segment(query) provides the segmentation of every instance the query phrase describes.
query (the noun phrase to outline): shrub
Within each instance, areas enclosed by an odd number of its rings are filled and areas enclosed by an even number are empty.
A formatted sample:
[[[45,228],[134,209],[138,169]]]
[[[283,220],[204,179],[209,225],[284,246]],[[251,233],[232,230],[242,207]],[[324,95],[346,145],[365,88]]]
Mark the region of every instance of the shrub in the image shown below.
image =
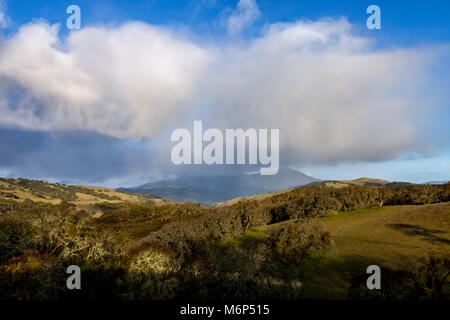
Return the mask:
[[[274,231],[268,239],[268,244],[278,255],[281,260],[287,263],[293,262],[301,266],[304,260],[312,251],[325,249],[332,244],[330,235],[323,222],[311,219],[308,219],[303,221],[291,222],[284,224],[278,229]]]
[[[179,270],[180,266],[176,260],[172,251],[159,242],[155,241],[147,241],[129,251],[127,265],[127,272],[125,276],[125,282],[127,285],[127,292],[124,296],[128,299],[166,299],[174,297],[178,283],[173,274]]]
[[[450,259],[442,254],[434,251],[429,254],[414,261],[410,268],[397,270],[393,270],[389,268],[382,268],[382,278],[381,289],[377,290],[371,290],[367,289],[366,282],[368,275],[362,275],[354,278],[348,294],[350,298],[357,299],[394,300],[446,300],[450,298]]]
[[[22,255],[9,260],[6,264],[0,267],[0,281],[2,288],[0,291],[0,299],[30,300],[31,299],[53,299],[57,297],[57,286],[59,282],[54,267],[55,259],[48,255],[43,255],[36,251],[28,250]]]

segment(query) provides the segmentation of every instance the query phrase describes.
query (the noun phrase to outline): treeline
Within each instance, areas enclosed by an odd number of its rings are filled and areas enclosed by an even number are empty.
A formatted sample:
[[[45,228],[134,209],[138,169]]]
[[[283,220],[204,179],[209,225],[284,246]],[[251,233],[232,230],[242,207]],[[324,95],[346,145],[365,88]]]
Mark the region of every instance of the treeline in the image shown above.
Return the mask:
[[[348,211],[386,205],[415,205],[445,202],[450,201],[450,183],[442,185],[418,185],[377,187],[361,186],[352,186],[337,188],[319,186],[305,187],[298,188],[286,193],[279,194],[263,200],[262,205],[268,209],[272,218],[272,223],[290,219],[306,217],[319,217],[333,215],[342,211]]]

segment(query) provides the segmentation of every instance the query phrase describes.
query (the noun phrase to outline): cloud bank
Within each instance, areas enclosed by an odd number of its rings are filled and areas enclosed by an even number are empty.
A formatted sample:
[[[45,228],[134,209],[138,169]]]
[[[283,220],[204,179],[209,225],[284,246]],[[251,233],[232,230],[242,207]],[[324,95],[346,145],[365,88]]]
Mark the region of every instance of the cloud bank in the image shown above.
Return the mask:
[[[300,162],[327,163],[349,160],[372,161],[392,159],[406,152],[424,152],[429,144],[426,137],[425,127],[433,121],[435,92],[424,92],[430,83],[426,84],[430,66],[440,54],[428,50],[410,49],[376,50],[371,40],[352,35],[352,27],[345,19],[271,25],[265,35],[244,46],[228,48],[222,52],[221,64],[209,78],[215,78],[208,90],[216,101],[216,112],[212,118],[216,126],[225,127],[232,123],[235,127],[280,128],[280,146],[284,153],[284,160],[293,164]]]
[[[443,54],[448,56],[448,51],[429,48],[377,49],[371,39],[355,34],[353,27],[346,19],[326,19],[318,21],[301,21],[268,25],[260,36],[246,41],[233,41],[223,44],[205,44],[182,32],[139,22],[131,22],[115,27],[91,26],[72,32],[64,39],[59,34],[59,26],[40,21],[25,25],[0,44],[0,127],[44,131],[82,131],[93,132],[116,139],[149,140],[161,142],[164,153],[170,147],[169,132],[181,126],[191,128],[193,119],[202,120],[207,127],[228,128],[280,128],[280,159],[284,164],[297,165],[308,163],[338,163],[344,161],[374,161],[394,159],[406,153],[425,154],[430,143],[426,130],[433,122],[433,108],[440,103],[438,93],[430,91],[437,80],[430,77],[433,61]],[[240,31],[260,14],[255,2],[242,0],[229,20],[229,30]]]
[[[167,30],[141,23],[131,23],[112,29],[102,27],[86,28],[79,32],[73,32],[63,43],[58,37],[58,25],[50,25],[44,22],[24,25],[14,36],[3,44],[0,50],[0,111],[2,115],[0,122],[4,125],[15,125],[26,129],[55,130],[67,129],[78,130],[91,130],[118,138],[157,138],[165,125],[172,124],[193,104],[199,88],[198,83],[210,58],[206,50]],[[8,94],[14,93],[13,97],[8,99]]]

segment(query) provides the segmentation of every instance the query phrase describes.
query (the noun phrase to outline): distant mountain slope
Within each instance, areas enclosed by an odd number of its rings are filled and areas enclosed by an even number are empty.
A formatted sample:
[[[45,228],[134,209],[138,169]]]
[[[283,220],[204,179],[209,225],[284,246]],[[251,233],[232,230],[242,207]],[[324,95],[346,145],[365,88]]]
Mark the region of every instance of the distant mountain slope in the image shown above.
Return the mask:
[[[211,204],[239,197],[253,195],[265,192],[271,192],[289,188],[308,184],[319,180],[296,170],[290,169],[280,169],[278,174],[270,176],[264,176],[257,174],[229,175],[230,176],[199,176],[154,182],[131,188],[121,188],[117,190],[146,194],[152,194],[176,201],[185,202],[199,202],[207,204]]]
[[[122,202],[145,203],[151,202],[156,204],[168,201],[159,197],[148,195],[132,194],[102,187],[92,187],[76,185],[72,186],[56,183],[51,183],[35,180],[22,179],[0,178],[0,199],[23,201],[27,199],[37,202],[41,202],[57,204],[63,201],[67,201],[73,203],[78,206],[89,205],[101,202]]]

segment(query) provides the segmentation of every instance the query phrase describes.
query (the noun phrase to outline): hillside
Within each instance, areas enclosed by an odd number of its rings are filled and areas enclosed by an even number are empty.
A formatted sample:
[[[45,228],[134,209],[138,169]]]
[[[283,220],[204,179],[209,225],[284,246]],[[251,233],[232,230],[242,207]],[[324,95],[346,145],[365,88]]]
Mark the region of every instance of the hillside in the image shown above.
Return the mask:
[[[394,186],[383,187],[371,186],[348,186],[339,188],[310,185],[296,188],[258,200],[240,201],[232,205],[216,208],[199,204],[170,202],[162,204],[123,202],[109,198],[107,203],[96,203],[87,210],[80,210],[71,202],[61,201],[57,204],[27,201],[10,196],[0,201],[0,299],[46,299],[55,300],[79,298],[87,299],[146,300],[188,299],[197,300],[247,299],[253,300],[317,298],[338,299],[350,298],[429,299],[447,299],[450,295],[446,274],[450,268],[449,253],[450,184]],[[49,194],[41,194],[39,199],[60,197],[78,202],[79,186],[62,186],[30,181],[18,180],[7,183],[21,192],[43,192],[44,186]],[[84,290],[69,292],[65,284],[67,266],[77,264],[83,271]],[[373,263],[382,268],[383,288],[375,294],[367,290],[365,269]],[[100,199],[100,192],[83,190]]]
[[[221,176],[195,176],[155,182],[142,185],[130,188],[120,188],[119,190],[137,193],[155,195],[180,202],[198,202],[211,205],[217,203],[240,197],[256,195],[262,193],[270,193],[276,191],[309,184],[319,180],[296,170],[284,168],[279,170],[278,174],[271,176],[263,176],[259,174],[248,174]]]
[[[446,257],[450,256],[450,202],[443,203],[413,206],[394,206],[356,210],[320,219],[326,224],[335,244],[335,249],[325,256],[314,256],[305,261],[305,265],[303,273],[304,285],[303,298],[324,299],[346,299],[352,280],[359,275],[364,275],[366,267],[373,264],[379,265],[381,269],[407,269],[417,263],[417,259],[426,255],[431,252],[439,253]],[[253,229],[246,238],[233,241],[241,246],[266,238],[276,230],[292,221],[284,221],[279,223],[260,227]]]
[[[386,186],[390,184],[390,182],[386,180],[381,179],[371,178],[361,177],[363,178],[359,178],[352,180],[327,180],[313,183],[312,185],[318,185],[330,187],[340,188],[348,186]]]
[[[313,182],[308,185],[313,186],[323,186],[337,188],[341,188],[351,186],[374,186],[381,187],[388,186],[411,185],[408,183],[398,182],[392,183],[386,180],[373,178],[364,178],[366,177],[352,180],[333,180],[319,181]],[[251,200],[262,200],[269,197],[285,193],[293,190],[293,188],[289,188],[270,192],[264,192],[252,195],[234,198],[226,201],[222,201],[215,204],[216,207],[221,207],[231,205],[236,203],[240,201]]]
[[[260,201],[267,198],[284,193],[288,192],[293,190],[293,188],[288,188],[290,189],[286,189],[270,192],[265,192],[252,195],[234,198],[229,200],[225,201],[218,202],[213,205],[216,207],[221,207],[230,206],[237,203],[241,201],[252,200],[256,200]]]
[[[13,200],[20,202],[27,199],[36,202],[41,202],[53,204],[57,204],[64,201],[70,202],[80,207],[94,204],[102,202],[117,203],[121,202],[144,203],[152,203],[156,204],[166,202],[166,200],[161,198],[149,195],[132,194],[102,187],[92,187],[76,185],[72,186],[56,183],[50,183],[42,181],[22,179],[0,178],[0,199]]]

